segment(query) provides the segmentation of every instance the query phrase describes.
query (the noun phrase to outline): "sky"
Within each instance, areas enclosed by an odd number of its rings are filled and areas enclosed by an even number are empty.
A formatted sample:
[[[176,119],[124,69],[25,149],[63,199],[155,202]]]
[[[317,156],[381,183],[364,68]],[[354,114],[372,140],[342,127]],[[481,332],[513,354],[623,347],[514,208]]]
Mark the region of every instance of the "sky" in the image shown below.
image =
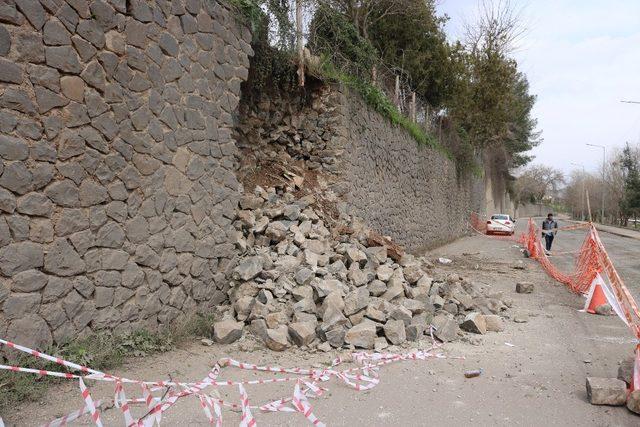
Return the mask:
[[[602,164],[603,149],[585,145],[589,143],[606,146],[608,163],[615,148],[621,149],[626,142],[640,145],[640,104],[624,104],[621,100],[640,100],[640,0],[512,0],[511,2],[519,12],[526,30],[514,55],[521,70],[527,74],[533,94],[538,96],[533,112],[544,141],[531,152],[535,157],[533,163],[552,166],[568,174],[571,170],[582,168],[571,163],[584,165],[587,172],[597,172]],[[461,37],[464,22],[472,22],[478,11],[478,0],[438,0],[438,10],[440,14],[446,13],[450,19],[445,29],[452,40]]]

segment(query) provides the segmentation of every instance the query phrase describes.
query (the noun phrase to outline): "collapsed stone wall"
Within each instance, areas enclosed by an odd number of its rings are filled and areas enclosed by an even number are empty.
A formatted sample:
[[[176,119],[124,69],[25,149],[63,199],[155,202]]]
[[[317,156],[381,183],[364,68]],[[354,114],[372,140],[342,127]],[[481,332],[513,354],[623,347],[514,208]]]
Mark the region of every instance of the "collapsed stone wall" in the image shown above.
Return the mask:
[[[240,147],[253,147],[254,155],[266,162],[278,161],[286,165],[292,160],[303,160],[307,167],[321,172],[331,190],[346,213],[360,218],[373,229],[401,244],[408,250],[416,252],[457,238],[468,230],[468,219],[471,211],[484,211],[484,181],[469,174],[458,176],[454,162],[435,149],[418,145],[410,134],[370,108],[358,95],[341,86],[320,84],[299,93],[262,93],[256,102],[242,105],[237,141]]]
[[[233,224],[242,187],[236,179],[237,150],[231,134],[242,82],[247,78],[251,50],[249,30],[240,25],[226,5],[212,0],[91,0],[3,0],[0,5],[0,269],[0,336],[17,339],[25,345],[42,347],[106,328],[119,333],[134,328],[154,329],[198,310],[205,310],[226,300],[228,287],[224,272],[233,265],[236,232]]]

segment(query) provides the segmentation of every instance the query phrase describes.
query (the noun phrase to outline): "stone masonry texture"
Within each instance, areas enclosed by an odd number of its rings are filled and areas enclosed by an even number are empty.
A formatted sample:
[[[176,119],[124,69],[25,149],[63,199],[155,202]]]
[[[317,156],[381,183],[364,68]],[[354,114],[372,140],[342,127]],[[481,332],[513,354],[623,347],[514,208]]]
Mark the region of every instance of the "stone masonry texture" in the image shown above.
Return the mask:
[[[238,155],[232,132],[242,83],[248,76],[251,34],[225,5],[213,0],[41,0],[3,0],[0,9],[0,335],[27,345],[42,348],[103,329],[119,332],[140,328],[154,330],[187,314],[207,310],[224,300],[229,286],[225,274],[234,262],[235,215],[242,188],[236,178]]]
[[[343,91],[341,105],[343,110],[341,132],[337,140],[342,155],[338,157],[342,181],[341,192],[345,197],[352,214],[364,219],[370,227],[404,245],[407,250],[415,252],[451,241],[468,231],[468,223],[471,211],[480,212],[483,204],[481,182],[469,173],[461,177],[457,174],[454,162],[435,149],[417,144],[414,138],[402,128],[391,125],[387,119],[366,106],[362,99]]]

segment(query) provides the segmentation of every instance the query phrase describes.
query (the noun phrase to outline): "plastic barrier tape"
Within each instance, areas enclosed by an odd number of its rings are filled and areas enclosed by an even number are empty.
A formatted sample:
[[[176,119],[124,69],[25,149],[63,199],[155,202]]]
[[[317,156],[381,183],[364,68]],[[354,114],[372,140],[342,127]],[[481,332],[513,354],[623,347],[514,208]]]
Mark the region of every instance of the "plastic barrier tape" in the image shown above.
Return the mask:
[[[112,375],[71,362],[1,339],[0,344],[45,360],[54,362],[74,372],[61,372],[6,365],[0,365],[0,369],[23,373],[77,380],[84,405],[81,409],[50,422],[47,426],[60,426],[89,414],[95,425],[102,426],[100,407],[102,402],[94,400],[84,381],[114,382],[113,405],[121,411],[126,426],[141,426],[148,427],[160,424],[163,414],[182,398],[189,396],[196,397],[209,424],[222,427],[223,414],[222,407],[241,412],[240,426],[252,427],[257,424],[252,411],[271,412],[300,412],[312,425],[325,426],[314,413],[308,398],[321,396],[326,390],[318,385],[334,378],[340,379],[343,383],[357,391],[370,390],[379,383],[379,369],[383,366],[394,362],[448,357],[436,351],[439,346],[431,334],[433,345],[428,349],[405,354],[353,352],[348,358],[335,358],[330,367],[318,369],[286,368],[245,363],[229,358],[220,359],[202,380],[195,382],[159,381],[142,381]],[[245,386],[294,382],[293,394],[259,405],[251,405]],[[228,368],[289,375],[284,377],[238,381],[218,379],[224,368]],[[217,387],[236,386],[239,392],[239,403],[221,399]],[[130,399],[125,395],[125,385],[133,385],[141,388],[142,397]],[[137,419],[132,413],[132,405],[142,405],[146,412]],[[356,366],[340,370],[334,369],[345,362],[354,362]],[[210,394],[204,392],[207,387],[214,388]],[[0,427],[4,426],[0,417]],[[152,395],[161,392],[162,396]]]

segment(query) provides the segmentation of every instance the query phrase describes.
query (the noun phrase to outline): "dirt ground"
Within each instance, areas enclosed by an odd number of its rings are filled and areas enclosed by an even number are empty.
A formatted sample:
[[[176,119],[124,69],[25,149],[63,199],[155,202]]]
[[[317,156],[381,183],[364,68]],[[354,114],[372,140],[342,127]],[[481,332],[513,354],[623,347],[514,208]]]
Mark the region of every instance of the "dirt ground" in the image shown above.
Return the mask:
[[[463,356],[464,360],[444,359],[398,363],[381,368],[379,386],[370,391],[357,392],[334,380],[322,385],[330,389],[322,398],[311,400],[316,415],[328,425],[473,425],[477,426],[510,425],[532,426],[555,425],[638,426],[640,419],[622,407],[591,406],[586,400],[585,381],[586,376],[615,377],[619,359],[632,355],[634,339],[620,320],[613,316],[603,317],[578,312],[584,303],[582,297],[570,293],[564,286],[549,279],[534,261],[523,258],[514,242],[493,240],[478,235],[464,238],[429,253],[429,257],[446,256],[454,262],[443,268],[469,277],[491,291],[513,299],[513,307],[509,312],[505,331],[482,336],[468,335],[463,341],[444,345],[441,350],[448,356]],[[263,349],[247,352],[239,350],[251,346],[246,342],[223,346],[206,347],[195,341],[190,345],[158,356],[131,360],[115,372],[135,379],[158,380],[167,377],[190,381],[203,378],[217,359],[226,355],[242,361],[294,367],[305,367],[327,363],[335,355],[324,353],[309,354],[298,351],[275,353]],[[26,404],[3,416],[7,425],[34,425],[49,421],[82,406],[77,383],[69,382],[53,389],[41,402]],[[163,418],[165,425],[205,425],[206,421],[197,401],[191,398],[170,409]],[[275,386],[247,386],[251,405],[292,394],[293,385],[289,383]],[[294,413],[259,413],[253,412],[259,424],[292,426],[307,424],[302,415]],[[122,425],[122,418],[117,408],[103,412],[104,425]],[[515,294],[515,282],[527,280],[535,283],[534,294]],[[94,397],[110,398],[114,392],[110,385],[102,384],[92,385]],[[254,373],[229,369],[221,376],[226,379],[255,378]],[[226,411],[223,425],[238,425],[239,414]],[[464,370],[483,368],[481,377],[465,379]],[[229,387],[220,392],[238,401],[237,389]],[[514,323],[515,315],[529,319],[526,323]],[[426,348],[431,343],[425,339],[420,345]],[[80,424],[90,424],[86,417]]]

